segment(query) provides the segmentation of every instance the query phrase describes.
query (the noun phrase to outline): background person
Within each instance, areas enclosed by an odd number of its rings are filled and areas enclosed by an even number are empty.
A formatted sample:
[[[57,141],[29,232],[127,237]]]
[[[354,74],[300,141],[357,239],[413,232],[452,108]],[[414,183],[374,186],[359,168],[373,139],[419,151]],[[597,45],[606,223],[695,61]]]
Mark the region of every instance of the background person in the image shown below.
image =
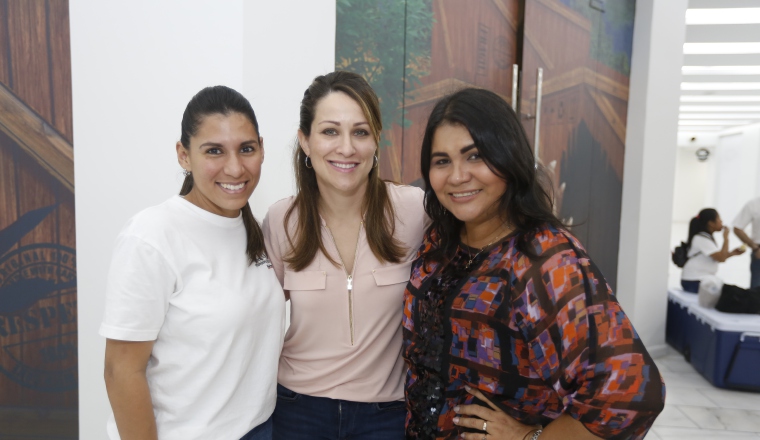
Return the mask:
[[[405,410],[403,388],[404,363],[401,357],[401,320],[404,288],[409,279],[410,267],[428,222],[423,207],[423,192],[418,188],[391,184],[379,180],[378,145],[382,128],[378,99],[368,83],[358,74],[338,71],[316,78],[306,91],[301,104],[297,146],[294,157],[297,191],[295,196],[277,202],[270,209],[263,223],[269,255],[291,305],[291,324],[286,335],[279,368],[278,402],[274,415],[274,438],[291,440],[304,439],[403,439]]]
[[[433,222],[414,265],[405,296],[404,317],[404,356],[410,368],[405,386],[408,404],[407,439],[454,439],[485,440],[643,438],[664,405],[664,386],[655,365],[603,277],[580,244],[552,213],[551,198],[539,181],[533,155],[518,118],[507,103],[495,93],[480,89],[464,89],[437,102],[427,123],[421,153],[421,166],[426,189],[425,207]]]
[[[176,144],[178,160],[187,175],[180,194],[131,218],[118,237],[108,278],[105,315],[99,333],[106,337],[105,378],[113,415],[107,427],[110,439],[168,440],[209,439],[271,439],[271,418],[276,399],[276,370],[284,332],[284,297],[267,257],[261,230],[247,202],[259,180],[264,151],[255,114],[248,101],[236,91],[222,86],[204,88],[189,102],[183,116],[181,141]]]
[[[750,269],[751,275],[750,284],[750,288],[756,287],[760,287],[760,196],[749,201],[742,209],[733,222],[734,228],[734,232],[751,250],[751,260]],[[750,223],[752,229],[750,238],[744,230]]]
[[[707,208],[700,211],[698,215],[691,220],[689,227],[687,261],[684,265],[681,277],[681,285],[685,292],[698,293],[701,279],[709,275],[716,275],[718,270],[718,263],[722,263],[731,257],[742,254],[744,252],[740,247],[729,252],[729,229],[723,226],[722,220],[716,210],[711,208]],[[714,238],[713,233],[723,230],[723,246],[719,248]]]

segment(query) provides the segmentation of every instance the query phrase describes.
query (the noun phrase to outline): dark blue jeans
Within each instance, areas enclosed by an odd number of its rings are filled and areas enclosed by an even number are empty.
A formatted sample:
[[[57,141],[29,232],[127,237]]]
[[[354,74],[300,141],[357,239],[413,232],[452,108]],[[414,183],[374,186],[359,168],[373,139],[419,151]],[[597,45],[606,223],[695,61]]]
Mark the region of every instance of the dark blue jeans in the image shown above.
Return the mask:
[[[271,416],[267,421],[255,427],[239,440],[272,440],[272,435],[273,419]]]
[[[406,410],[404,401],[365,403],[310,396],[296,393],[278,384],[277,389],[278,398],[273,418],[273,440],[387,440],[404,439]]]
[[[695,281],[681,280],[681,284],[684,291],[692,293],[698,293],[699,291],[700,281]]]
[[[760,258],[755,258],[754,253],[751,256],[751,266],[750,264],[751,277],[750,288],[756,287],[760,286]]]

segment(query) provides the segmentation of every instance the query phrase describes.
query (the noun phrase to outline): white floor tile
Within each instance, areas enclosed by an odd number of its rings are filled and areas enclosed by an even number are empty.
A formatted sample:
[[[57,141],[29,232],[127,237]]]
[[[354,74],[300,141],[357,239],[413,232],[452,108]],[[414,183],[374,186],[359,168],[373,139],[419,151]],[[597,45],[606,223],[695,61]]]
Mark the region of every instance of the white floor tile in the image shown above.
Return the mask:
[[[742,409],[754,411],[760,411],[760,393],[754,392],[737,391],[714,388],[701,388],[697,391],[715,403],[717,407],[725,408]],[[704,405],[696,405],[699,406],[706,406]]]
[[[671,387],[710,388],[708,389],[714,388],[702,375],[695,371],[689,372],[682,372],[664,371],[660,370],[661,375],[665,381],[666,387],[666,391],[669,393]]]
[[[701,426],[697,424],[685,414],[681,411],[679,406],[675,405],[667,405],[657,418],[653,426],[656,427],[681,427],[696,428]]]
[[[718,407],[720,405],[711,399],[708,395],[701,393],[701,391],[713,391],[713,389],[704,389],[685,386],[668,386],[666,381],[666,405],[686,405],[706,407]]]
[[[660,440],[720,440],[724,439],[735,440],[758,440],[757,434],[752,433],[729,431],[713,430],[694,428],[660,427],[656,427],[651,430],[658,436]]]
[[[726,430],[727,428],[718,416],[715,411],[720,409],[718,408],[711,408],[691,406],[685,406],[679,405],[678,408],[691,420],[700,428],[719,430]],[[741,410],[733,410],[736,411],[743,411]]]

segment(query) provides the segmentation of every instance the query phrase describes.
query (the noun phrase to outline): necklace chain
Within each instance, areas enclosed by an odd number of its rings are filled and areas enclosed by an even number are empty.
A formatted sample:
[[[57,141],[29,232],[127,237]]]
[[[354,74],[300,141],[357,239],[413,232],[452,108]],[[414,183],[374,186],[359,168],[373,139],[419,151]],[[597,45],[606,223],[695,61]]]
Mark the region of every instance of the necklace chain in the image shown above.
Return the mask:
[[[486,249],[498,240],[502,235],[497,235],[493,240],[484,246],[480,248],[478,252],[473,256],[470,251],[469,244],[467,250],[469,260],[465,269],[469,270],[474,260]],[[500,231],[505,224],[502,224],[495,232]],[[465,237],[467,237],[466,230],[465,231]]]

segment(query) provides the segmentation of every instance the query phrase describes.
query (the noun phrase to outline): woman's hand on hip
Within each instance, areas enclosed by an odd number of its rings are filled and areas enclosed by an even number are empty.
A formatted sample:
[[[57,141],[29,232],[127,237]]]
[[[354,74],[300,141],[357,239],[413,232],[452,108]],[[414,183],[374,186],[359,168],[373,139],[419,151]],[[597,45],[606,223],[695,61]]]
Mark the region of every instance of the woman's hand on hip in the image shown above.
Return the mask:
[[[465,386],[468,393],[489,405],[491,409],[476,404],[462,405],[455,408],[457,415],[453,420],[456,425],[482,431],[474,433],[464,433],[461,437],[467,440],[523,440],[528,434],[540,428],[540,426],[526,425],[519,422],[507,414],[494,404],[477,389]]]

